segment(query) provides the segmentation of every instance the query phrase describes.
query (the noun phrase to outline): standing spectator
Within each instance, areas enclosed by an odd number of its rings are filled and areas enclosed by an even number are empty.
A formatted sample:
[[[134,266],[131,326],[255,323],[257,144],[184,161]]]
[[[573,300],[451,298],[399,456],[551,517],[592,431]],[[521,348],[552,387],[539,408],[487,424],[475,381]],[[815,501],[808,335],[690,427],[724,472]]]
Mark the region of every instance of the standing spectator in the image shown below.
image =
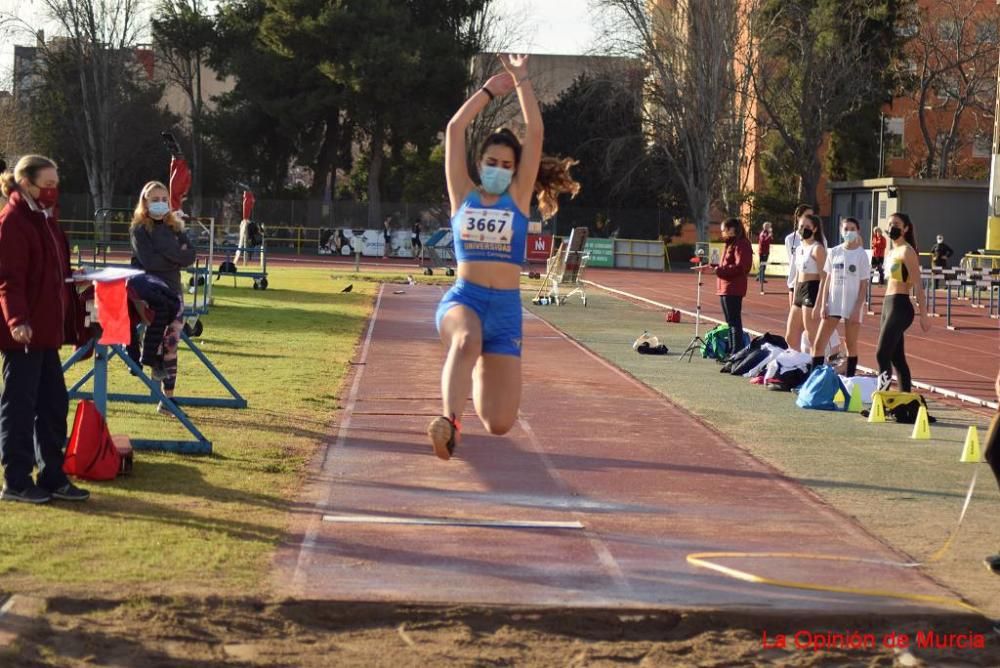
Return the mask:
[[[1000,439],[1000,411],[993,417],[986,447],[985,458],[991,467],[998,484],[1000,486],[1000,443],[996,442]],[[984,562],[988,570],[996,575],[1000,575],[1000,553],[986,558]],[[1000,372],[998,372],[995,384],[995,391],[998,401],[1000,401]],[[1000,631],[1000,626],[996,626],[997,630]]]
[[[810,348],[800,352],[810,352],[812,343],[819,329],[819,312],[817,308],[819,300],[819,290],[825,271],[827,253],[821,218],[812,214],[806,214],[799,221],[799,236],[801,241],[794,256],[796,282],[793,302],[788,315],[785,337],[790,349]],[[808,344],[801,344],[803,330],[807,333]]]
[[[871,239],[872,249],[872,257],[871,262],[872,276],[878,275],[877,285],[885,283],[884,261],[887,243],[880,227],[874,225]]]
[[[765,293],[763,286],[765,282],[766,268],[770,253],[770,247],[773,242],[773,237],[772,224],[769,222],[765,222],[761,231],[758,237],[758,244],[759,266],[758,281],[761,287],[760,291],[761,295]]]
[[[744,334],[742,320],[742,303],[748,288],[748,276],[752,270],[753,251],[741,219],[731,217],[722,223],[721,232],[725,246],[716,271],[717,278],[717,290],[726,322],[729,326],[729,351],[730,355],[743,348]]]
[[[90,493],[71,484],[63,470],[69,402],[59,352],[72,330],[75,339],[76,295],[71,284],[65,282],[71,277],[69,244],[57,221],[59,177],[56,164],[46,157],[31,155],[20,158],[14,169],[0,174],[0,190],[8,200],[0,214],[0,307],[4,321],[0,328],[3,386],[0,392],[0,462],[3,466],[4,483],[0,499],[40,504],[53,500],[85,501]],[[37,466],[37,478],[32,481],[32,470]]]
[[[178,346],[183,328],[184,294],[181,279],[181,271],[195,262],[196,253],[184,230],[183,222],[170,210],[167,188],[161,182],[151,181],[144,186],[134,211],[130,234],[133,253],[133,264],[145,270],[148,275],[160,279],[178,298],[179,307],[175,316],[165,330],[161,346],[161,357],[153,367],[153,378],[161,381],[163,393],[168,397],[174,396],[178,370],[177,363]],[[157,408],[160,413],[169,413],[161,403]]]
[[[924,306],[926,302],[921,274],[914,226],[906,213],[896,213],[891,216],[889,222],[889,237],[894,244],[889,259],[889,278],[883,305],[881,326],[876,351],[876,356],[879,368],[878,387],[880,391],[887,390],[891,385],[893,368],[895,368],[900,390],[904,392],[912,392],[912,380],[905,354],[904,335],[915,319],[915,307],[910,293],[916,292],[917,304],[921,309],[920,325],[925,332],[930,330],[930,322]]]
[[[844,218],[841,224],[841,235],[843,243],[829,250],[819,294],[819,312],[824,319],[813,344],[813,365],[818,366],[823,363],[828,344],[840,322],[844,323],[848,356],[846,377],[855,377],[859,353],[858,340],[864,312],[867,283],[870,279],[870,267],[860,231],[860,223],[856,218]]]
[[[422,231],[421,220],[418,216],[414,221],[411,230],[411,245],[414,258],[419,258],[422,263],[422,248],[421,233]]]
[[[388,258],[392,250],[391,243],[392,234],[391,223],[391,216],[386,216],[383,222],[383,232],[384,242],[383,259]]]
[[[793,307],[797,277],[797,269],[795,263],[795,257],[798,250],[802,243],[802,239],[799,233],[799,228],[804,218],[809,215],[814,214],[812,205],[800,204],[796,209],[794,214],[793,229],[791,233],[785,237],[784,243],[788,265],[787,284],[789,291],[789,308]]]
[[[945,243],[943,235],[939,234],[936,238],[936,244],[932,247],[931,251],[933,258],[933,265],[942,269],[947,269],[949,266],[949,260],[954,254],[953,249]]]

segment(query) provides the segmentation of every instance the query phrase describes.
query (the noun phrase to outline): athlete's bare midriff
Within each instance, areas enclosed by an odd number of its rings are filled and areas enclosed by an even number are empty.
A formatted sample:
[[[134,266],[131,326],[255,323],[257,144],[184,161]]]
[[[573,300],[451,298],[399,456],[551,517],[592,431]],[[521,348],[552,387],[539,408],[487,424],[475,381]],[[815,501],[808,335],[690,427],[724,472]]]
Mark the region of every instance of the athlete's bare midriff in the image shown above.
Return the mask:
[[[487,288],[502,290],[508,290],[519,289],[521,269],[518,265],[505,262],[461,262],[458,267],[458,276],[465,280]]]

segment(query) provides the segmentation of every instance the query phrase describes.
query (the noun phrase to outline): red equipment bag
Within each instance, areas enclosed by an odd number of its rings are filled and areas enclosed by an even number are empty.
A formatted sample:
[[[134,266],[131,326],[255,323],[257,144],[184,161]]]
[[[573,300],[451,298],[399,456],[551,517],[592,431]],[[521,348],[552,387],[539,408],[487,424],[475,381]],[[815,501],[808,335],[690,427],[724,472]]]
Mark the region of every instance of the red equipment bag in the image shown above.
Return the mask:
[[[104,419],[92,401],[84,400],[78,404],[72,433],[66,453],[63,469],[66,474],[82,479],[100,481],[113,480],[121,470],[121,456],[113,442]]]

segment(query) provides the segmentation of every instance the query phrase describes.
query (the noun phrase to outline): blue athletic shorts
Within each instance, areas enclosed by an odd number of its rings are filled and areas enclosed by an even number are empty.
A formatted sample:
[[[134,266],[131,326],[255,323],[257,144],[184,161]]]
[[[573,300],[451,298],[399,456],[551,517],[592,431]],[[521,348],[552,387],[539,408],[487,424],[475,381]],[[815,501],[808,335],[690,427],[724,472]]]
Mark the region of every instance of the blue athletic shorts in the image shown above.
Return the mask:
[[[522,311],[520,289],[505,290],[491,289],[459,278],[451,289],[443,296],[436,313],[436,322],[439,333],[442,319],[451,308],[460,305],[470,308],[476,313],[482,324],[482,353],[487,354],[499,354],[520,357],[522,340]]]

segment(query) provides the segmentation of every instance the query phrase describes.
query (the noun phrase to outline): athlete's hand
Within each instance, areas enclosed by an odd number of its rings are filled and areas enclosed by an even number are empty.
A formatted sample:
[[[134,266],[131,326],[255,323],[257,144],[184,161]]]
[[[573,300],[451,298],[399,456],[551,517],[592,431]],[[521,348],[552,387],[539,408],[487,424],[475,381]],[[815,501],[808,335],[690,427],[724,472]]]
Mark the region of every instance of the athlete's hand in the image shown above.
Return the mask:
[[[514,78],[510,73],[506,71],[493,76],[482,86],[487,89],[494,97],[499,98],[504,97],[514,90],[515,84]]]
[[[516,82],[520,82],[528,77],[527,64],[529,56],[526,54],[501,54],[499,57],[504,68],[508,72],[512,75]]]

